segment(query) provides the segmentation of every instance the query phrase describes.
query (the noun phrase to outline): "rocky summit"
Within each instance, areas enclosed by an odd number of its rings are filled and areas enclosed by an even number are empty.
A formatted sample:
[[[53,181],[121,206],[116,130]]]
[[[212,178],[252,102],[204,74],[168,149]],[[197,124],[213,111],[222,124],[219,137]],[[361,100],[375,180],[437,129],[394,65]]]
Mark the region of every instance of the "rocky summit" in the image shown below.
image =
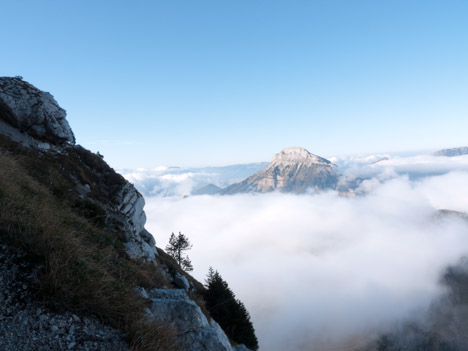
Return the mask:
[[[335,189],[337,185],[339,176],[336,166],[329,161],[319,156],[313,154],[301,147],[289,147],[284,149],[279,153],[275,155],[271,163],[264,169],[241,182],[232,185],[220,191],[220,194],[229,194],[255,192],[262,193],[270,192],[276,190],[284,192],[303,193],[309,190],[318,191],[322,191],[328,189]]]
[[[20,78],[0,77],[0,130],[16,140],[28,144],[36,144],[32,139],[48,144],[52,144],[75,143],[75,138],[71,129],[66,119],[66,111],[60,107],[51,94],[40,90]]]

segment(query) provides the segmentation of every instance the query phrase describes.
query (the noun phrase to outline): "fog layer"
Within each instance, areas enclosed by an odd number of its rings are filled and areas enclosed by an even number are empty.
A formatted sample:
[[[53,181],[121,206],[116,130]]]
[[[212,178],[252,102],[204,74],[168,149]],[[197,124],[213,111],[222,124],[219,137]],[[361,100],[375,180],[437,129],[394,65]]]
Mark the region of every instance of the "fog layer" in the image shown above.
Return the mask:
[[[180,199],[156,197],[147,199],[146,211],[148,219],[147,228],[156,238],[158,245],[164,248],[171,232],[181,231],[191,239],[193,247],[189,254],[195,269],[194,276],[202,282],[210,265],[217,269],[249,310],[260,341],[261,351],[316,350],[363,344],[376,333],[383,331],[393,322],[425,310],[431,301],[444,292],[437,282],[444,268],[468,252],[468,233],[466,223],[455,216],[444,218],[433,216],[438,209],[449,209],[468,212],[468,172],[456,172],[413,181],[403,176],[382,183],[376,179],[366,181],[366,195],[346,199],[333,192],[312,195],[266,194],[262,195],[202,196]]]

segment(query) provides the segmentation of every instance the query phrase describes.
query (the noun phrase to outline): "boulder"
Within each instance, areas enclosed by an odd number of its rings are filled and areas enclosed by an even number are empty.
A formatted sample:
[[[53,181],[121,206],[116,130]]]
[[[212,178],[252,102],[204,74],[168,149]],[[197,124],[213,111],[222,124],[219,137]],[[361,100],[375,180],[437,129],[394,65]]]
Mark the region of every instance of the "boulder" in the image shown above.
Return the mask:
[[[148,292],[151,302],[150,310],[152,317],[163,323],[172,325],[177,333],[177,340],[181,348],[192,351],[234,351],[227,337],[219,325],[213,320],[208,320],[198,305],[193,301],[189,299],[185,291],[181,289],[153,289]]]
[[[41,91],[20,78],[0,77],[0,119],[16,129],[20,133],[24,133],[37,140],[56,145],[60,145],[68,143],[75,144],[75,138],[71,129],[66,119],[66,111],[60,107],[56,101],[50,93]]]
[[[188,292],[190,288],[190,286],[189,282],[186,277],[181,274],[177,272],[174,277],[173,282],[176,286],[180,288],[186,290],[184,291]]]

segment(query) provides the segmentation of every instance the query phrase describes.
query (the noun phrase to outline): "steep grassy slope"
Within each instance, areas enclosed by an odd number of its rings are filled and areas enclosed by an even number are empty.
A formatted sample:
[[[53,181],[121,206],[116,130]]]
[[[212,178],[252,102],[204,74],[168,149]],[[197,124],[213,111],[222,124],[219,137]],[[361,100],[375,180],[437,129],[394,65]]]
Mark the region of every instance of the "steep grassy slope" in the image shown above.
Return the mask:
[[[176,350],[170,328],[154,323],[143,323],[146,301],[134,291],[136,286],[150,288],[168,285],[166,279],[154,265],[128,259],[123,249],[124,237],[119,234],[114,222],[106,219],[106,211],[98,206],[92,199],[108,195],[102,190],[111,191],[113,185],[121,182],[121,177],[111,170],[98,156],[78,147],[59,153],[46,153],[25,148],[0,136],[0,239],[25,251],[34,265],[43,267],[37,281],[37,292],[50,307],[59,310],[69,310],[84,314],[92,314],[127,333],[129,343],[134,350]],[[77,191],[73,177],[80,176],[91,186],[89,198],[85,198]],[[104,174],[105,187],[93,186],[98,183],[98,174]],[[94,172],[88,165],[94,163],[100,173]]]
[[[58,310],[92,315],[123,331],[133,350],[174,350],[180,348],[202,351],[233,351],[232,343],[220,327],[212,320],[204,307],[204,287],[177,266],[173,259],[160,250],[159,254],[153,237],[144,227],[146,220],[143,197],[135,188],[105,162],[102,155],[93,153],[75,144],[75,137],[66,119],[66,111],[60,107],[51,94],[40,90],[18,77],[0,77],[0,241],[7,242],[12,250],[25,252],[32,270],[37,277],[35,287],[38,295],[48,306]],[[187,316],[186,306],[190,307],[191,315]]]

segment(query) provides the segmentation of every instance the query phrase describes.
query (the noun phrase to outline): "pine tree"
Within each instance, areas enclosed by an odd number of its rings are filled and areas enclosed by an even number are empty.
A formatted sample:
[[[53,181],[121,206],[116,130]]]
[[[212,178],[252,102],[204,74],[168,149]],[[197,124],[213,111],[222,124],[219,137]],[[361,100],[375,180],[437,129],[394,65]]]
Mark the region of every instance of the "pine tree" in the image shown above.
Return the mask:
[[[213,280],[215,272],[213,268],[210,266],[208,271],[207,278],[205,280],[206,286],[209,286]]]
[[[258,343],[253,326],[250,320],[250,315],[242,302],[235,298],[235,295],[229,287],[226,281],[224,281],[219,273],[210,267],[206,280],[206,289],[205,298],[206,306],[211,315],[233,341],[240,344],[244,344],[252,350],[258,350]]]
[[[184,270],[188,272],[193,270],[193,267],[188,255],[184,255],[184,252],[192,248],[192,245],[187,237],[183,234],[181,232],[176,236],[173,232],[170,238],[169,243],[166,247],[166,252],[175,259],[178,265]]]

